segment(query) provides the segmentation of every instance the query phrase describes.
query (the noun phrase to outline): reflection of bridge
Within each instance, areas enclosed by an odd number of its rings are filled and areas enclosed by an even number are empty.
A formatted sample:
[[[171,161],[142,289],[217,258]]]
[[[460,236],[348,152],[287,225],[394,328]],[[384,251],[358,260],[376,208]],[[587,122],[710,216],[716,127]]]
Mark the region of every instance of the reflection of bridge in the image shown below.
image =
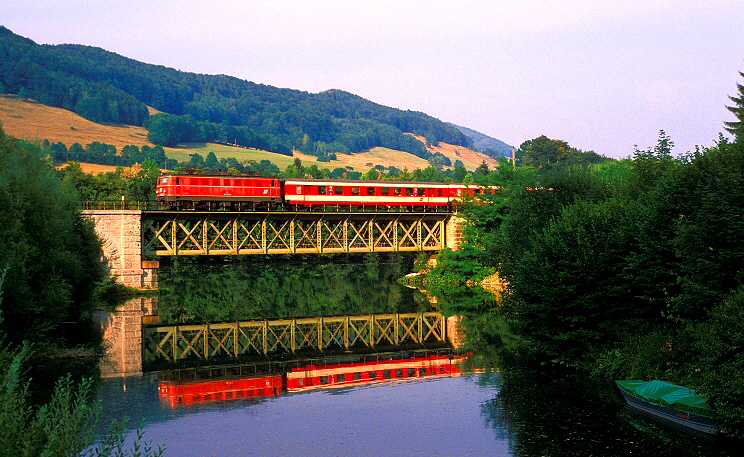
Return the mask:
[[[116,275],[123,284],[133,287],[157,287],[156,275],[157,263],[144,259],[149,256],[276,254],[301,254],[423,251],[437,251],[446,247],[457,249],[461,235],[462,219],[448,213],[397,213],[255,212],[219,212],[116,210],[84,210],[85,214],[96,222],[97,233],[105,240],[104,251],[112,274]]]
[[[287,353],[293,354],[304,351],[325,351],[409,346],[442,345],[447,343],[446,320],[439,312],[401,314],[380,314],[273,320],[173,326],[148,326],[143,328],[143,355],[145,363],[160,361],[170,363],[185,359],[203,360]]]

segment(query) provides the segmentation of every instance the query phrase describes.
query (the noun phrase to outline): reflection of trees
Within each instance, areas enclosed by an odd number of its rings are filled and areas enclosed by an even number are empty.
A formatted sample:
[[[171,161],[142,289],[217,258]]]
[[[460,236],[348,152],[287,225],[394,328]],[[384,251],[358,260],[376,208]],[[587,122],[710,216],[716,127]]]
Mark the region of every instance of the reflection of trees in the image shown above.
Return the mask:
[[[474,354],[467,361],[475,367],[499,371],[500,394],[481,406],[482,414],[500,439],[509,440],[512,455],[521,457],[544,456],[611,456],[634,455],[673,456],[716,455],[715,451],[708,453],[684,439],[672,441],[637,430],[618,413],[623,404],[614,387],[605,381],[581,377],[571,370],[540,372],[523,369],[524,365],[514,358],[505,359],[503,354],[513,354],[512,348],[517,346],[515,337],[493,296],[480,288],[453,288],[437,296],[440,309],[445,315],[461,315],[466,349]]]
[[[540,373],[532,371],[506,371],[501,373],[502,385],[498,396],[482,406],[482,413],[495,430],[509,439],[512,455],[522,457],[545,456],[623,456],[627,455],[684,456],[726,455],[695,441],[683,434],[670,440],[670,433],[657,430],[655,435],[636,428],[624,417],[618,413],[622,404],[612,385],[581,377],[572,372],[554,373]]]
[[[611,385],[578,376],[574,373],[539,373],[531,371],[504,371],[502,375],[502,386],[498,396],[482,406],[482,412],[494,429],[509,438],[512,455],[521,457],[544,456],[614,456],[637,455],[674,456],[714,455],[683,440],[672,442],[636,429],[618,413],[621,404]]]
[[[514,337],[505,316],[501,314],[496,302],[496,296],[491,292],[481,287],[467,287],[463,285],[443,291],[436,297],[440,311],[447,316],[456,315],[464,318],[459,322],[463,331],[464,349],[473,354],[468,360],[469,364],[482,369],[496,369],[496,361],[503,358],[504,348],[510,348],[514,343]]]
[[[221,259],[176,259],[173,264],[162,269],[160,276],[161,289],[168,290],[160,297],[159,314],[163,323],[207,322],[274,318],[416,311],[411,291],[398,283],[397,279],[410,270],[413,258],[408,255],[386,255],[371,254],[360,256],[307,256],[255,256]]]

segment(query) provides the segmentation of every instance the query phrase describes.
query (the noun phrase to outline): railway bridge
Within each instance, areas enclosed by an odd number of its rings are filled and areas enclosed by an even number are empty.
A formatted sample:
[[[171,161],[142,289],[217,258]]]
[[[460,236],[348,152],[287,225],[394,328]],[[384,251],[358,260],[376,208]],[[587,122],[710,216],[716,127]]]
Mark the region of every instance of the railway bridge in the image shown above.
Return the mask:
[[[352,253],[421,251],[437,251],[446,247],[457,249],[462,238],[463,219],[455,213],[406,212],[238,212],[163,211],[140,209],[85,209],[82,213],[95,221],[97,234],[104,240],[104,255],[110,274],[115,275],[122,284],[137,288],[157,288],[157,258],[161,256],[220,255]]]

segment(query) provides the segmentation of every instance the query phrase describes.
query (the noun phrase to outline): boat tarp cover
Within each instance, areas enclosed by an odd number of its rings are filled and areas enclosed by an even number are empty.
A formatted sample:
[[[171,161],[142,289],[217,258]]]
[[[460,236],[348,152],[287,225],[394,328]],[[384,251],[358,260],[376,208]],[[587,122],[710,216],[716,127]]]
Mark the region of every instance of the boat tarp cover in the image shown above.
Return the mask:
[[[683,412],[692,413],[700,416],[714,418],[716,413],[707,404],[704,396],[696,393],[688,388],[657,380],[650,381],[632,380],[616,380],[618,387],[628,394],[643,401],[661,406],[668,407]]]

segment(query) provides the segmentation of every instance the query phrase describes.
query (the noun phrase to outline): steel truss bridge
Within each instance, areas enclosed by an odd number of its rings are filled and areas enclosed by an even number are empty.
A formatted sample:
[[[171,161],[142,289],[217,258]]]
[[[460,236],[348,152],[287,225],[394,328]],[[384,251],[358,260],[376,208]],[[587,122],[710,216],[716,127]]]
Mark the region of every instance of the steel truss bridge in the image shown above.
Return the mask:
[[[441,250],[446,246],[445,229],[450,213],[354,213],[278,212],[238,212],[142,211],[142,256],[207,255],[337,253]]]
[[[207,360],[221,358],[288,353],[292,354],[303,351],[322,351],[385,348],[407,346],[426,346],[446,343],[446,319],[436,312],[402,314],[379,314],[293,319],[270,320],[173,326],[143,326],[143,362],[176,362],[183,359]]]

